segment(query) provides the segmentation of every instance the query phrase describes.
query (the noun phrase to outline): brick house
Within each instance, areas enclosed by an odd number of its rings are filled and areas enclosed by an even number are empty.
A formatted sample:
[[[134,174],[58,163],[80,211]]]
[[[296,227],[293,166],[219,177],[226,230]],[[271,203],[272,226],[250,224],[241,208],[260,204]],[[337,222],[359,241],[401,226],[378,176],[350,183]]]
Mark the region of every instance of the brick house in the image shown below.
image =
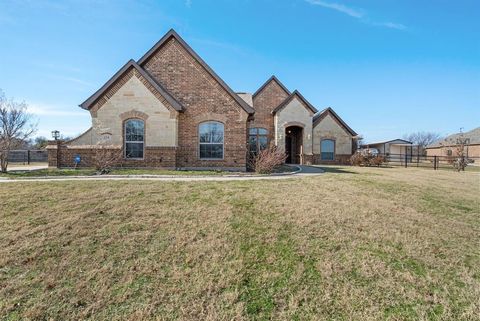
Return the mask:
[[[109,81],[79,106],[91,113],[92,127],[74,140],[51,142],[48,147],[50,167],[74,167],[74,158],[81,158],[79,166],[90,167],[98,147],[116,149],[124,156],[117,166],[130,167],[149,167],[186,169],[217,168],[232,170],[246,170],[248,151],[254,152],[272,143],[286,151],[288,163],[302,164],[321,163],[345,163],[352,154],[356,134],[330,107],[319,112],[296,90],[291,92],[273,75],[253,94],[234,92],[192,49],[175,31],[171,30],[138,61],[129,60]]]

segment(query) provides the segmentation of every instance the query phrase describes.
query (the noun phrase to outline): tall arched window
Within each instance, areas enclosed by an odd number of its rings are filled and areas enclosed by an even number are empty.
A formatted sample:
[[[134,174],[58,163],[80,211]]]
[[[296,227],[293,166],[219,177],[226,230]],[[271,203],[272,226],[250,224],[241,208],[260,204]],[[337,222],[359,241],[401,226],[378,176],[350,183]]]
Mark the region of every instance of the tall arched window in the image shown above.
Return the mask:
[[[144,121],[139,119],[130,119],[125,122],[125,147],[124,145],[125,153],[125,158],[132,159],[142,159],[144,156]]]
[[[252,153],[258,153],[258,151],[266,149],[268,146],[268,130],[267,130],[263,128],[250,128],[249,131],[249,151]]]
[[[223,123],[212,121],[207,122],[199,124],[199,146],[200,154],[199,152],[200,159],[223,159],[224,155],[224,127]]]
[[[335,150],[335,141],[330,139],[325,139],[321,141],[321,160],[334,160]]]

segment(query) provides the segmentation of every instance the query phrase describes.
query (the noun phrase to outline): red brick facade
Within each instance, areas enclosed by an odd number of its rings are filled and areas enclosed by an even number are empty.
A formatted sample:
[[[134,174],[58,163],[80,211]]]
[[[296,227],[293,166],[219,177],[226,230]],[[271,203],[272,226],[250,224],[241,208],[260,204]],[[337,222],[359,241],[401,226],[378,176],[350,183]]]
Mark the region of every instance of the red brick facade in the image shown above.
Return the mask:
[[[81,158],[81,160],[77,167],[84,168],[93,167],[95,163],[95,159],[97,151],[95,148],[72,148],[67,146],[60,141],[54,143],[57,144],[58,148],[52,148],[48,149],[48,157],[49,167],[66,167],[70,168],[76,166],[74,159],[78,154]],[[121,159],[115,167],[134,168],[155,168],[176,169],[176,157],[177,149],[174,147],[150,147],[146,146],[144,153],[144,159],[140,160],[130,159]],[[111,150],[118,152],[119,154],[123,151],[119,148],[112,148]]]
[[[248,129],[256,127],[267,129],[270,143],[275,140],[274,111],[289,99],[291,92],[274,76],[258,89],[252,98],[253,106],[250,106],[231,90],[197,54],[172,30],[167,34],[137,62],[131,60],[121,69],[101,88],[79,106],[90,111],[92,118],[96,120],[103,105],[111,106],[109,118],[120,131],[120,125],[116,125],[117,110],[122,106],[123,110],[118,112],[118,121],[123,123],[126,119],[137,118],[145,121],[145,132],[158,130],[158,121],[149,123],[151,118],[159,111],[146,108],[154,106],[155,102],[141,105],[146,107],[136,109],[126,100],[110,100],[133,77],[140,79],[141,83],[166,107],[175,123],[167,128],[175,128],[175,142],[169,145],[156,143],[149,147],[149,141],[145,141],[144,158],[140,160],[119,160],[117,167],[180,168],[216,168],[245,170],[247,165],[248,137]],[[79,167],[93,167],[99,137],[102,133],[97,133],[93,128],[86,132],[92,143],[88,144],[84,133],[82,143],[64,142],[51,142],[49,149],[49,167],[74,167],[74,156],[80,155],[82,160]],[[212,160],[200,159],[199,125],[207,121],[221,122],[224,126],[223,158]],[[318,155],[303,154],[303,163],[319,163]],[[119,138],[111,148],[121,152]],[[348,155],[337,155],[337,161],[344,163]],[[125,138],[118,132],[113,137],[120,138],[124,143]],[[124,95],[133,96],[132,92]]]
[[[254,120],[249,123],[249,128],[259,127],[267,129],[269,134],[269,141],[274,140],[274,118],[271,112],[289,97],[290,94],[280,82],[274,77],[272,77],[253,95],[253,105],[255,109],[255,115]]]
[[[185,111],[179,115],[178,136],[177,167],[210,167],[233,168],[246,168],[246,141],[245,137],[248,115],[236,101],[218,83],[212,76],[175,38],[171,38],[142,65],[152,76],[185,106]],[[209,120],[222,122],[225,128],[224,137],[224,160],[201,160],[199,156],[199,144],[198,127],[200,123]]]

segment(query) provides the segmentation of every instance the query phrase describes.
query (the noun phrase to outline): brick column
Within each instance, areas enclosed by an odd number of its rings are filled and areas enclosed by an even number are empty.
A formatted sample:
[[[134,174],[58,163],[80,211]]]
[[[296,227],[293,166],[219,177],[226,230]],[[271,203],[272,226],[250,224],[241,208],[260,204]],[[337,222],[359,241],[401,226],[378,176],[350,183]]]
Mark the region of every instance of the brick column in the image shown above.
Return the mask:
[[[61,150],[60,152],[61,144],[64,142],[61,140],[58,140],[54,141],[48,141],[48,144],[46,148],[48,152],[48,167],[55,168],[59,168],[60,166],[60,161],[59,163],[60,155]]]

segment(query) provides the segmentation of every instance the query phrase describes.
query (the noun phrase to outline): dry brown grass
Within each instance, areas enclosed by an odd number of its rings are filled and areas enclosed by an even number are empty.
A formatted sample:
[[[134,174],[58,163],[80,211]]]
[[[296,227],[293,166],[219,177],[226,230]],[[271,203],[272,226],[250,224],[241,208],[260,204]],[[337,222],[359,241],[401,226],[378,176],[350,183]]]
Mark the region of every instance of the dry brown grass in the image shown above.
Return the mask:
[[[310,320],[478,320],[480,289],[480,175],[418,169],[347,168],[330,169],[326,175],[311,178],[271,181],[173,183],[137,181],[18,183],[0,185],[0,315],[5,320],[191,320]]]

